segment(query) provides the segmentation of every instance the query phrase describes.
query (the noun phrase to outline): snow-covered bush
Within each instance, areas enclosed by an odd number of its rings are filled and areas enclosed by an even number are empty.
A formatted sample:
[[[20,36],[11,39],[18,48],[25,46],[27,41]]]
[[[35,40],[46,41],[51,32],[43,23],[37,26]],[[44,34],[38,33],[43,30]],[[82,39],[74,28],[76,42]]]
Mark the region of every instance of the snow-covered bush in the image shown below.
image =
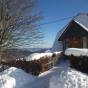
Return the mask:
[[[66,48],[65,54],[68,58],[70,62],[71,66],[71,67],[76,68],[76,69],[81,71],[84,72],[88,73],[88,49],[84,49],[72,48],[68,48],[67,50]]]
[[[61,54],[62,52],[60,50],[59,52],[55,52],[51,53],[52,52],[45,53],[47,52],[43,53],[34,53],[25,58],[27,62],[28,61],[37,60],[41,58],[42,60],[42,57],[52,57],[54,53],[56,56],[57,56]]]
[[[24,59],[19,59],[13,60],[15,59],[9,60],[4,60],[3,59],[2,64],[6,65],[20,68],[26,71],[27,72],[29,72],[35,75],[37,75],[41,72],[45,71],[51,68],[56,64],[59,59],[61,52],[56,52],[52,53],[36,53],[32,54]]]
[[[73,55],[74,56],[87,56],[88,58],[88,49],[80,48],[69,48],[65,50],[65,55],[69,56]]]

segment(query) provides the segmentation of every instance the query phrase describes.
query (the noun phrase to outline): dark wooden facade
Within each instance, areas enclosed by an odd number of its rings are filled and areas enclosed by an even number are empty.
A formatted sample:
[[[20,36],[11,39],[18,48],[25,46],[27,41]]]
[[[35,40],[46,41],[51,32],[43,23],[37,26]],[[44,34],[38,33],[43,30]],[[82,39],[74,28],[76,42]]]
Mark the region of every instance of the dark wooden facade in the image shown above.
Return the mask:
[[[88,48],[88,32],[76,23],[76,22],[73,21],[71,22],[70,23],[66,29],[62,34],[59,39],[59,41],[62,41],[63,45],[63,50],[65,50],[67,48]],[[85,37],[85,41],[84,39]]]

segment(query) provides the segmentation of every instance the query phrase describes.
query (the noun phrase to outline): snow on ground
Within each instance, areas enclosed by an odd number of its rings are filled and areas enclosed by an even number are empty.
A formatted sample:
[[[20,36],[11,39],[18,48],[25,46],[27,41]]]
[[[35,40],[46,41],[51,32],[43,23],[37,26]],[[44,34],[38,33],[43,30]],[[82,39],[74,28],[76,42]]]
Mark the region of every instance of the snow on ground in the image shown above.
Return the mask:
[[[11,67],[5,70],[5,71],[0,73],[0,88],[23,88],[21,87],[27,83],[29,83],[33,81],[34,79],[34,77],[33,76],[28,74],[22,70],[14,67]]]
[[[68,61],[66,60],[62,60],[64,61],[60,61],[62,62],[48,71],[42,73],[38,76],[36,78],[32,76],[31,75],[24,72],[23,70],[12,67],[6,70],[2,73],[0,73],[0,88],[88,88],[88,75],[80,72],[74,69],[70,68],[70,65]]]
[[[65,50],[65,55],[69,55],[80,56],[88,56],[88,49],[78,48],[69,48]]]
[[[85,74],[75,70],[75,69],[70,68],[69,66],[69,62],[67,61],[62,62],[60,65],[59,65],[55,67],[50,70],[40,74],[38,77],[39,78],[37,78],[32,82],[34,83],[29,83],[24,86],[23,88],[25,87],[26,88],[88,88],[88,75]]]

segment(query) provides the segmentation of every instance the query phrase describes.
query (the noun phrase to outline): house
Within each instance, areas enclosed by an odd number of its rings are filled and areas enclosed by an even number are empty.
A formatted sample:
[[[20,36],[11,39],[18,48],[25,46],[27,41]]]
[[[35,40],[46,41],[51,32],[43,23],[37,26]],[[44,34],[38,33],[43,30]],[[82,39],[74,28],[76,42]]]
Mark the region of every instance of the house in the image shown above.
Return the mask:
[[[82,13],[80,14],[79,14],[72,19],[64,28],[57,33],[56,39],[52,48],[52,52],[53,51],[65,50],[67,48],[88,48],[88,13]]]

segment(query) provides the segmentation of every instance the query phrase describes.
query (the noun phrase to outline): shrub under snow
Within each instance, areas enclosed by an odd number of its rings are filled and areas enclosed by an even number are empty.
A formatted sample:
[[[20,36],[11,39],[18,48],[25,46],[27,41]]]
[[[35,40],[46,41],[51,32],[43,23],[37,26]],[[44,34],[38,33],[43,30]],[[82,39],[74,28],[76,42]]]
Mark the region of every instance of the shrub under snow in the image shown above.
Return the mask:
[[[46,57],[52,57],[54,55],[52,54],[58,55],[62,52],[60,51],[61,52],[57,52],[51,53],[51,52],[39,53],[34,53],[30,55],[27,57],[26,56],[26,61],[28,61],[37,60],[41,58],[41,60],[43,56],[43,58]]]
[[[88,49],[80,48],[69,48],[65,50],[65,55],[69,56],[73,55],[74,56],[88,56]]]

